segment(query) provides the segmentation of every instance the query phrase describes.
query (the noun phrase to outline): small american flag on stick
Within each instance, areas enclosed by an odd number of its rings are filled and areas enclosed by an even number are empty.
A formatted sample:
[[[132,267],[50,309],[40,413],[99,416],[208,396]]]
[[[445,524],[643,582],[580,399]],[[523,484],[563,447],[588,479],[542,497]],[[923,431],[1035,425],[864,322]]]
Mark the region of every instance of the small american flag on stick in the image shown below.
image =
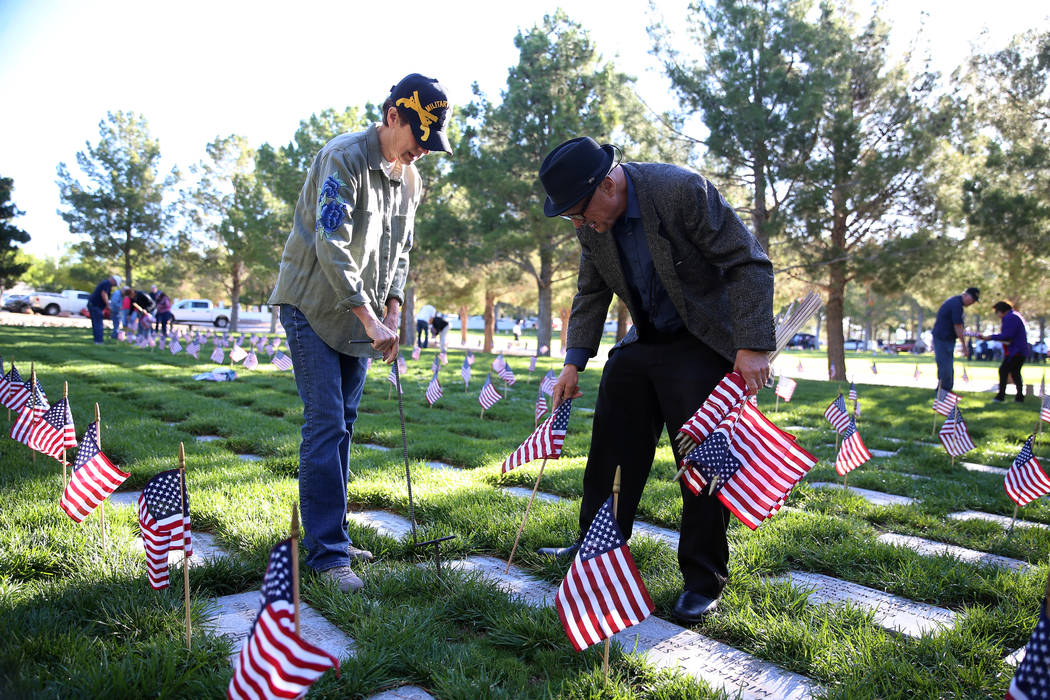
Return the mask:
[[[260,610],[251,631],[242,644],[227,692],[227,698],[251,700],[262,698],[299,698],[326,670],[334,668],[339,675],[339,660],[322,649],[312,645],[301,638],[295,628],[294,579],[292,570],[291,539],[281,542],[272,550],[261,590]]]
[[[845,432],[850,423],[850,417],[847,410],[844,398],[840,392],[836,399],[831,403],[825,411],[824,416],[837,432],[841,434]]]
[[[486,376],[486,381],[479,395],[479,402],[485,411],[490,409],[495,403],[499,401],[502,397],[493,386],[491,382],[491,376]]]
[[[543,378],[540,385],[540,391],[548,396],[552,395],[552,391],[557,381],[557,379],[552,369],[547,371]]]
[[[572,400],[568,399],[561,403],[551,416],[542,423],[503,463],[501,470],[503,474],[534,459],[559,459],[561,454],[570,416]]]
[[[797,385],[797,383],[794,379],[781,375],[778,382],[775,394],[786,402],[790,402]]]
[[[850,386],[847,397],[851,401],[858,401],[858,394],[857,389],[854,382],[851,381]]]
[[[941,428],[938,435],[948,454],[954,458],[976,448],[970,437],[967,428],[960,411],[956,405],[948,416]]]
[[[654,605],[637,569],[621,530],[612,513],[613,499],[611,495],[597,513],[588,530],[573,562],[555,596],[555,605],[567,636],[575,649],[580,651],[644,620],[654,611]]]
[[[461,366],[461,370],[460,374],[464,381],[465,388],[469,387],[469,384],[471,376],[471,365],[465,357]]]
[[[947,416],[952,412],[959,400],[959,396],[951,391],[940,388],[938,388],[936,397],[933,401],[932,406],[933,410],[940,415]]]
[[[274,354],[272,360],[272,364],[282,371],[286,371],[292,368],[293,363],[289,356],[278,350]]]
[[[431,407],[442,397],[443,393],[438,380],[437,372],[435,372],[425,392],[425,397]]]
[[[1042,421],[1050,423],[1050,396],[1044,396],[1042,400],[1040,412],[1040,418]]]
[[[64,397],[44,413],[34,427],[28,442],[29,447],[61,461],[64,450],[77,446],[74,423],[69,404],[68,399]]]
[[[1042,468],[1032,449],[1034,435],[1031,435],[1026,441],[1007,473],[1004,482],[1004,488],[1011,499],[1020,506],[1024,506],[1037,498],[1050,492],[1050,479]]]
[[[844,476],[856,468],[862,465],[871,459],[870,453],[862,441],[855,423],[851,417],[848,428],[842,433],[843,438],[835,464],[836,471],[840,476]]]
[[[158,473],[148,481],[138,499],[139,523],[147,558],[148,576],[151,587],[159,590],[169,586],[168,558],[169,551],[183,549],[186,557],[193,556],[187,488],[183,485],[179,468]]]
[[[99,448],[97,438],[97,423],[91,423],[82,438],[73,466],[73,472],[60,500],[59,507],[77,523],[83,522],[94,510],[103,501],[130,476],[112,464]]]
[[[546,398],[542,391],[538,391],[537,399],[535,407],[535,414],[534,421],[537,422],[547,413],[548,406]]]

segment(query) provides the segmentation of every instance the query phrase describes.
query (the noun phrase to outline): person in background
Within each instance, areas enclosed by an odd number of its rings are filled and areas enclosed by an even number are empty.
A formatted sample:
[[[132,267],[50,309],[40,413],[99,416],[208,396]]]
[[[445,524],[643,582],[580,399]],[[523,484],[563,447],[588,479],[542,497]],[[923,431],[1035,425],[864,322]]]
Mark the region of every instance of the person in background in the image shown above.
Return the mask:
[[[521,319],[516,319],[514,324],[512,328],[512,332],[514,339],[515,345],[519,344],[520,342],[522,331],[522,324]]]
[[[122,324],[126,331],[130,325],[134,328],[135,317],[132,303],[133,291],[131,287],[125,286],[123,289],[121,302]]]
[[[999,368],[1000,383],[998,393],[993,400],[997,402],[1005,402],[1006,388],[1009,380],[1013,379],[1016,389],[1015,402],[1024,402],[1024,388],[1021,373],[1021,369],[1029,353],[1030,348],[1027,339],[1027,328],[1023,317],[1014,310],[1012,304],[1004,300],[994,303],[993,308],[1001,320],[1001,329],[999,334],[978,336],[983,339],[1000,341],[1002,345],[1003,360]]]
[[[87,301],[87,307],[91,321],[94,343],[100,345],[104,343],[104,311],[109,304],[111,293],[114,287],[119,287],[123,281],[120,276],[114,274],[99,282]]]
[[[122,309],[123,295],[120,286],[118,285],[113,288],[109,303],[110,315],[112,323],[112,329],[111,338],[117,339],[119,330],[123,324],[122,317]]]
[[[449,329],[449,323],[440,313],[436,313],[430,320],[430,325],[433,330],[434,334],[439,340],[439,350],[443,353],[447,351],[447,337]]]
[[[153,315],[156,310],[156,303],[151,295],[140,290],[133,293],[132,301],[132,305],[138,313],[138,335],[148,337],[152,330]]]
[[[157,284],[152,284],[149,295],[156,303],[159,293],[159,289]]]
[[[435,307],[429,304],[421,308],[416,317],[417,341],[417,345],[421,348],[425,349],[428,347],[430,322],[436,313]]]
[[[172,302],[168,295],[154,285],[155,293],[153,296],[156,302],[157,320],[160,325],[160,331],[162,336],[167,336],[168,328],[168,323],[173,319],[173,315],[171,311],[172,306]],[[173,323],[171,331],[174,332]]]
[[[934,350],[940,388],[950,392],[954,385],[954,368],[953,363],[956,341],[965,338],[963,322],[963,308],[971,305],[979,300],[979,288],[969,287],[962,294],[951,297],[942,304],[938,311],[932,333]],[[959,354],[966,356],[965,343]]]

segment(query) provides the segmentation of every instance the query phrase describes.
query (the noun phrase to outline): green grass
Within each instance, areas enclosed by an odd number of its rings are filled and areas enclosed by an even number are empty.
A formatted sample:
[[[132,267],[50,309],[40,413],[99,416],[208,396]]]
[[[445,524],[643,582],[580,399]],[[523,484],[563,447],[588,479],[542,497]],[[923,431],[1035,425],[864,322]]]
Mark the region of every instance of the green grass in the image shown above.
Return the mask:
[[[759,404],[778,425],[812,426],[797,439],[822,459],[779,514],[754,533],[734,520],[730,528],[731,578],[717,613],[696,630],[821,683],[832,698],[1001,697],[1013,672],[1001,659],[1028,640],[1047,573],[1050,531],[1018,528],[1009,539],[995,524],[948,521],[947,513],[969,509],[1009,515],[1014,511],[998,477],[953,467],[941,448],[916,444],[931,441],[930,390],[862,385],[860,430],[868,447],[900,450],[850,474],[850,485],[920,498],[921,504],[878,508],[849,493],[811,488],[806,482],[834,480],[834,437],[821,415],[838,386],[801,379],[793,401],[774,412],[772,392],[764,391]],[[190,571],[195,628],[203,621],[209,598],[258,588],[269,549],[287,532],[289,507],[295,499],[301,407],[291,375],[264,366],[225,385],[191,380],[211,363],[115,345],[93,346],[84,330],[0,328],[0,353],[27,375],[31,361],[52,400],[68,380],[74,416],[81,432],[100,403],[104,451],[131,475],[123,489],[139,489],[154,472],[174,466],[179,441],[185,442],[195,530],[211,532],[232,556]],[[182,576],[174,571],[170,590],[155,593],[148,587],[133,509],[107,506],[108,546],[100,548],[97,516],[78,526],[57,510],[62,468],[54,461],[7,439],[0,444],[0,697],[215,697],[229,681],[228,644],[198,633],[188,653],[182,641]],[[636,658],[614,655],[612,679],[601,676],[600,648],[574,653],[553,610],[533,610],[473,576],[445,571],[439,580],[419,551],[350,522],[352,539],[377,553],[376,562],[357,568],[367,583],[361,595],[346,596],[304,574],[303,598],[357,641],[358,655],[314,685],[313,697],[359,697],[407,683],[422,685],[440,698],[681,698],[718,696],[700,683],[648,667]],[[479,354],[470,391],[464,394],[458,374],[463,353],[453,351],[441,374],[445,397],[428,409],[423,395],[433,349],[407,372],[405,406],[415,501],[422,539],[457,534],[444,548],[446,556],[508,555],[526,504],[495,487],[532,484],[539,466],[531,464],[500,477],[499,464],[532,430],[532,408],[540,375],[560,362],[544,358],[531,376],[524,358],[510,359],[520,381],[481,421],[477,395],[490,359]],[[353,440],[399,448],[389,453],[353,448],[348,496],[353,509],[380,508],[407,515],[396,398],[388,398],[387,367],[373,366]],[[808,604],[804,594],[768,579],[791,569],[823,573],[957,611],[955,628],[917,640],[886,632],[861,610]],[[537,557],[536,548],[574,539],[592,416],[576,409],[562,459],[547,464],[541,489],[572,499],[561,503],[535,502],[515,559],[523,568],[556,585],[566,567]],[[989,395],[964,394],[961,405],[978,449],[964,459],[1005,467],[1036,422],[1037,405],[989,405]],[[880,532],[904,533],[1030,561],[1035,570],[1021,574],[924,556],[877,542]],[[631,548],[661,617],[667,617],[682,587],[675,554],[664,544],[637,538]],[[639,519],[676,529],[682,506],[670,450],[664,440],[639,508]],[[600,368],[581,374],[584,396],[575,406],[593,408]],[[1021,510],[1023,518],[1050,524],[1050,502],[1038,501]],[[816,366],[823,360],[814,353],[793,353],[786,362]],[[879,358],[879,368],[895,363],[912,372],[916,358]],[[462,468],[455,471],[431,469],[424,460],[440,460]],[[219,434],[224,440],[200,444],[195,435]],[[242,462],[241,452],[260,454],[261,462]],[[918,360],[932,374],[932,357]]]

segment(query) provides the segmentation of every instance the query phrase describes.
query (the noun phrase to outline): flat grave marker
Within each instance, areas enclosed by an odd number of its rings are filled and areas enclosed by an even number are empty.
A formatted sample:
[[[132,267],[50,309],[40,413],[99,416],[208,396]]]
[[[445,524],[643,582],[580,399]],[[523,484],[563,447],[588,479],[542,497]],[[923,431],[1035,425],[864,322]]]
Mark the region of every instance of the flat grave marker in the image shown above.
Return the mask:
[[[993,474],[1001,476],[1006,476],[1008,469],[969,462],[959,462],[967,471]]]
[[[374,529],[380,535],[400,540],[411,534],[411,522],[406,518],[386,511],[376,510],[352,512],[347,514],[350,519],[363,526]]]
[[[365,700],[436,700],[436,698],[418,686],[403,686],[401,687],[389,690],[370,696]]]
[[[196,441],[201,442],[211,442],[224,440],[225,438],[221,436],[215,435],[197,435],[195,437]]]
[[[1028,571],[1035,567],[1023,561],[989,553],[965,548],[958,546],[895,533],[884,533],[877,538],[880,542],[913,550],[923,556],[949,556],[964,562],[985,566],[998,567],[1020,572]]]
[[[949,513],[947,517],[958,520],[981,520],[998,524],[1004,529],[1011,527],[1011,518],[1006,516],[986,513],[978,511],[961,511],[963,512]],[[1050,528],[1049,526],[1045,524],[1018,519],[1013,523],[1015,527],[1032,527],[1044,529]]]
[[[846,487],[839,483],[831,482],[814,482],[810,484],[813,488],[819,488],[844,489],[863,498],[870,503],[881,506],[904,505],[909,505],[918,501],[909,497],[891,494],[865,489],[853,487]]]

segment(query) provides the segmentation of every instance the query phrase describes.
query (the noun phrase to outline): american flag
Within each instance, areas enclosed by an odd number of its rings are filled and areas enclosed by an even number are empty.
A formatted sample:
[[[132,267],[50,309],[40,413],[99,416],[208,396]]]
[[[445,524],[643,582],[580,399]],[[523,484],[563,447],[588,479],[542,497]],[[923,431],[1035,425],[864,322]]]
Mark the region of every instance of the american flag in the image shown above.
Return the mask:
[[[955,407],[959,399],[958,395],[948,390],[938,388],[936,397],[933,401],[932,406],[933,410],[937,413],[944,416],[948,416]]]
[[[31,447],[30,437],[33,430],[49,407],[48,403],[38,382],[36,382],[36,390],[28,394],[28,400],[24,401],[18,410],[18,417],[10,429],[10,438]],[[31,383],[27,382],[26,387]]]
[[[547,395],[551,395],[557,380],[556,376],[552,369],[547,371],[543,378],[540,385],[540,390]]]
[[[403,355],[399,354],[397,360],[398,370],[402,376],[407,372],[407,363]],[[417,359],[416,357],[412,359]]]
[[[412,360],[418,360],[420,356],[421,352],[420,346],[416,345],[413,349],[411,356]]]
[[[217,364],[223,364],[225,357],[225,353],[223,349],[216,344],[210,356],[211,361]]]
[[[1040,415],[1040,419],[1045,422],[1050,422],[1050,396],[1044,396],[1041,404]]]
[[[279,347],[279,343],[276,339],[265,345],[265,353],[272,358],[277,352]]]
[[[399,385],[398,374],[392,365],[389,374],[388,372],[387,380],[393,387],[399,391],[399,393],[403,393],[403,389]]]
[[[13,362],[7,376],[7,390],[3,399],[3,405],[12,410],[17,410],[23,405],[29,397],[29,391],[23,379],[14,364]]]
[[[186,349],[186,353],[197,359],[201,346],[199,339],[196,338],[187,345]]]
[[[1004,486],[1007,493],[1019,506],[1023,506],[1040,497],[1050,492],[1050,479],[1042,468],[1032,449],[1033,434],[1026,441],[1006,475]]]
[[[230,357],[231,363],[240,362],[249,355],[238,343],[231,348],[230,353]]]
[[[536,404],[535,407],[535,416],[534,420],[537,422],[546,414],[548,406],[546,398],[542,391],[538,391]]]
[[[94,509],[128,478],[129,474],[114,466],[100,450],[97,439],[97,422],[89,425],[82,438],[74,461],[72,474],[60,500],[60,508],[76,522],[80,523],[90,515]]]
[[[469,384],[471,376],[471,367],[469,363],[465,357],[460,372],[465,384],[465,387],[469,387]]]
[[[597,513],[588,530],[573,562],[555,596],[555,605],[567,636],[576,650],[580,651],[642,621],[654,611],[654,605],[638,571],[619,526],[612,513],[612,495]]]
[[[797,384],[795,380],[782,375],[781,374],[778,381],[775,393],[786,402],[789,402],[796,388]]]
[[[1050,638],[1050,623],[1046,611],[1046,600],[1040,603],[1040,617],[1025,649],[1025,654],[1008,689],[1005,700],[1046,700],[1050,695],[1050,658],[1048,642]]]
[[[466,361],[467,361],[469,365],[474,365],[473,364],[475,360],[474,353],[471,351],[467,351],[466,356]]]
[[[173,336],[170,342],[169,347],[170,352],[174,355],[182,351],[182,346],[177,337]]]
[[[781,508],[794,487],[817,462],[815,457],[797,444],[794,436],[781,430],[748,401],[742,401],[727,414],[714,431],[682,461],[682,466],[688,467],[682,479],[694,494],[699,494],[716,474],[720,477],[715,486],[720,501],[750,529],[755,529]]]
[[[965,383],[969,383],[970,379],[967,372],[966,368],[964,366],[961,379]]]
[[[742,402],[746,393],[746,383],[738,372],[731,372],[723,378],[692,417],[680,428],[679,433],[686,433],[698,446],[710,435],[733,408]]]
[[[1046,396],[1045,377],[1045,371],[1041,378],[1040,388],[1039,393],[1040,396]],[[2,371],[2,364],[0,364],[0,371]]]
[[[857,401],[858,397],[857,389],[856,388],[855,383],[851,381],[850,386],[848,393],[847,398],[852,401]]]
[[[835,464],[836,472],[842,477],[854,469],[862,465],[871,459],[871,454],[863,443],[855,423],[851,417],[849,425],[843,435],[843,440]]]
[[[117,338],[118,342],[121,342],[126,340],[126,334],[124,330],[120,329],[117,334]]]
[[[537,359],[535,355],[530,358],[530,363],[528,371],[530,372],[530,373],[535,371]]]
[[[830,404],[825,411],[824,416],[837,432],[841,434],[848,428],[850,421],[850,417],[847,410],[844,398],[840,392],[836,399]]]
[[[938,434],[941,441],[950,456],[959,456],[976,448],[970,437],[960,411],[956,405],[947,417]]]
[[[799,358],[798,363],[796,369],[798,373],[802,373],[804,371],[803,364]]]
[[[433,360],[431,369],[432,373],[436,373],[440,370],[440,365],[438,356],[435,356]]]
[[[516,380],[514,373],[506,362],[503,362],[502,366],[496,370],[497,374],[508,386],[512,386]]]
[[[854,416],[858,416],[861,415],[861,410],[860,408],[859,399],[854,401]]]
[[[272,360],[272,364],[280,370],[285,371],[292,368],[292,362],[291,358],[280,351],[274,353]]]
[[[915,369],[913,374],[913,378],[918,380],[921,376],[921,371],[920,371],[918,363],[915,365]]]
[[[69,404],[68,399],[64,397],[46,411],[34,427],[28,443],[31,448],[58,460],[62,459],[64,450],[77,446],[74,423]]]
[[[180,470],[174,469],[157,474],[148,481],[138,499],[140,528],[146,553],[149,583],[155,590],[168,587],[168,555],[170,550],[184,549],[186,558],[193,554],[190,527],[190,517],[187,490],[181,482]]]
[[[254,370],[258,365],[258,359],[254,349],[248,351],[247,356],[244,361],[243,365],[245,369],[250,370]]]
[[[501,352],[493,361],[491,365],[493,372],[494,370],[498,375],[502,369],[506,366],[506,362]]]
[[[495,403],[499,401],[502,397],[493,386],[491,382],[491,376],[486,376],[486,381],[479,395],[479,402],[485,410],[490,409]]]
[[[425,394],[428,404],[432,406],[443,394],[441,387],[438,380],[437,372],[435,372],[430,383],[428,385]]]
[[[871,367],[871,371],[873,375],[877,375],[878,373],[877,366],[875,361],[873,361]]]
[[[329,653],[306,642],[295,632],[293,578],[291,566],[291,540],[281,542],[272,550],[261,590],[260,610],[249,635],[243,641],[226,696],[233,699],[286,698],[300,698],[315,681],[329,669],[334,668],[339,674],[339,660]]]
[[[572,400],[567,398],[558,407],[504,462],[501,469],[504,473],[535,459],[559,459],[561,454],[570,416]]]
[[[1,356],[0,359],[0,404],[2,404],[7,391],[8,381],[7,375],[3,372],[3,361]]]

